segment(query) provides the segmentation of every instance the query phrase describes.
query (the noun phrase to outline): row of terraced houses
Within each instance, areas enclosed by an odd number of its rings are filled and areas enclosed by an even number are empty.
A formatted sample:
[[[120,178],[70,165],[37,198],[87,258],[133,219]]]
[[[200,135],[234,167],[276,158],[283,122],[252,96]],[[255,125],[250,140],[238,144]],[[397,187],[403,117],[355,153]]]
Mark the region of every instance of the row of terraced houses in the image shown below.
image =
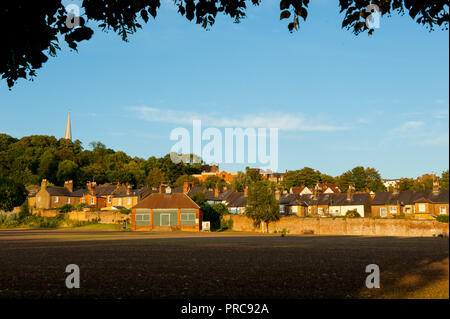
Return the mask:
[[[192,195],[200,192],[204,194],[208,203],[224,203],[231,214],[243,214],[247,203],[248,187],[242,192],[226,189],[208,189],[203,186],[195,186],[189,182],[185,182],[183,186],[174,188],[163,184],[159,189],[134,189],[128,184],[113,184],[98,185],[93,182],[88,183],[86,189],[74,189],[72,180],[65,182],[64,186],[48,186],[46,180],[42,180],[40,189],[30,193],[28,199],[30,207],[38,209],[54,209],[66,204],[74,205],[80,203],[85,203],[85,210],[120,210],[124,208],[131,209],[131,220],[133,229],[151,229],[164,227],[182,229],[201,230],[203,216],[200,207],[191,199]],[[314,188],[302,187],[293,187],[288,191],[283,192],[275,191],[275,197],[280,207],[280,215],[296,215],[300,217],[313,216],[344,216],[349,211],[357,211],[361,217],[368,217],[391,218],[398,216],[417,219],[433,219],[440,215],[449,215],[449,191],[440,189],[439,180],[435,179],[432,190],[408,191],[399,191],[397,185],[392,192],[356,192],[352,185],[343,193],[336,185],[327,183],[317,184]]]

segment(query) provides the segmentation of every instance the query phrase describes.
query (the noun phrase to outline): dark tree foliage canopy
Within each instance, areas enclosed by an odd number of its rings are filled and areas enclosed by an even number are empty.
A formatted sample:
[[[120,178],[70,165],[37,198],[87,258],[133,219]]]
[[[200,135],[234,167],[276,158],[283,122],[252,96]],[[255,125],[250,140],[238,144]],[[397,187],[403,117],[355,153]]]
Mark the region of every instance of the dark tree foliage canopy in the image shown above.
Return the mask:
[[[126,41],[128,36],[142,27],[142,23],[147,23],[150,17],[156,18],[161,0],[84,0],[81,5],[79,23],[77,27],[68,27],[66,21],[70,15],[60,0],[33,1],[19,0],[5,0],[0,3],[0,27],[4,32],[0,57],[0,73],[10,89],[19,78],[31,79],[36,75],[36,71],[47,61],[49,56],[56,56],[56,52],[60,49],[59,41],[63,39],[71,49],[76,50],[79,42],[90,39],[95,31],[90,27],[95,25],[103,30],[112,30],[117,33]],[[342,26],[356,34],[366,31],[370,34],[374,31],[366,26],[365,19],[372,13],[365,8],[372,3],[379,7],[381,15],[400,14],[407,14],[418,23],[426,26],[431,30],[436,27],[448,29],[448,14],[449,0],[339,0],[340,11],[344,16]],[[173,0],[180,14],[190,21],[194,21],[206,29],[211,27],[219,13],[230,17],[236,24],[245,18],[247,5],[260,5],[262,0]],[[287,26],[289,31],[299,30],[301,18],[304,22],[308,15],[309,0],[280,0],[280,19],[288,19]],[[76,21],[72,15],[68,21]]]
[[[203,170],[203,163],[173,163],[169,154],[159,158],[152,156],[145,160],[138,157],[132,157],[123,152],[110,149],[100,142],[91,142],[91,150],[84,150],[79,139],[73,142],[65,139],[57,140],[54,136],[36,135],[16,139],[8,135],[0,133],[0,178],[4,177],[26,185],[39,185],[43,178],[56,185],[63,185],[65,180],[73,180],[76,187],[84,187],[88,181],[95,181],[100,184],[109,183],[128,183],[136,187],[158,187],[163,182],[173,184],[182,176],[199,173]]]

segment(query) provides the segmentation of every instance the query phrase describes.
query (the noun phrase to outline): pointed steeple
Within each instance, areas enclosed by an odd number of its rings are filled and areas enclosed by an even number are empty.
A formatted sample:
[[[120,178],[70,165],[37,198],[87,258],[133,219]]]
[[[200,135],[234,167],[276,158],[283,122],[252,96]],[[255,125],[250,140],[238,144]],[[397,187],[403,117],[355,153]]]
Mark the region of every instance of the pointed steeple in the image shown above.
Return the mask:
[[[67,122],[66,127],[64,138],[67,139],[72,140],[71,131],[71,127],[70,114],[70,110],[69,110]]]

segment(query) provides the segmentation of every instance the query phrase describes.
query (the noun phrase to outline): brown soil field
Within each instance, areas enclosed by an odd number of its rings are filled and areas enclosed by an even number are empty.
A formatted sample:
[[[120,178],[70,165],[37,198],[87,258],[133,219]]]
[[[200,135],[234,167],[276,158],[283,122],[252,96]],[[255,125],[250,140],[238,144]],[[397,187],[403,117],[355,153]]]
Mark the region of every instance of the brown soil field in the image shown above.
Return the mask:
[[[329,236],[286,236],[243,233],[133,232],[57,230],[0,230],[0,298],[146,298],[169,299],[205,298],[218,299],[259,298],[282,299],[365,298],[449,298],[449,241],[445,238],[416,238]],[[367,264],[377,264],[381,269],[381,289],[368,289],[365,285],[366,275],[365,269]],[[66,274],[65,269],[68,264],[77,264],[80,269],[80,289],[68,289],[65,285]]]

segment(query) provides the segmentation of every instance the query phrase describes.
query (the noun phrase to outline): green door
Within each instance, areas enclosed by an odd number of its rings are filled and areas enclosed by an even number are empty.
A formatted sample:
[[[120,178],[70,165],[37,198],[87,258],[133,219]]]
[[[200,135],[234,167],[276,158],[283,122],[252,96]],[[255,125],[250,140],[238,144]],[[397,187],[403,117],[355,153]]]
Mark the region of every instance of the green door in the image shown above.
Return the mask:
[[[161,221],[161,226],[170,226],[170,214],[162,214],[160,215]]]

